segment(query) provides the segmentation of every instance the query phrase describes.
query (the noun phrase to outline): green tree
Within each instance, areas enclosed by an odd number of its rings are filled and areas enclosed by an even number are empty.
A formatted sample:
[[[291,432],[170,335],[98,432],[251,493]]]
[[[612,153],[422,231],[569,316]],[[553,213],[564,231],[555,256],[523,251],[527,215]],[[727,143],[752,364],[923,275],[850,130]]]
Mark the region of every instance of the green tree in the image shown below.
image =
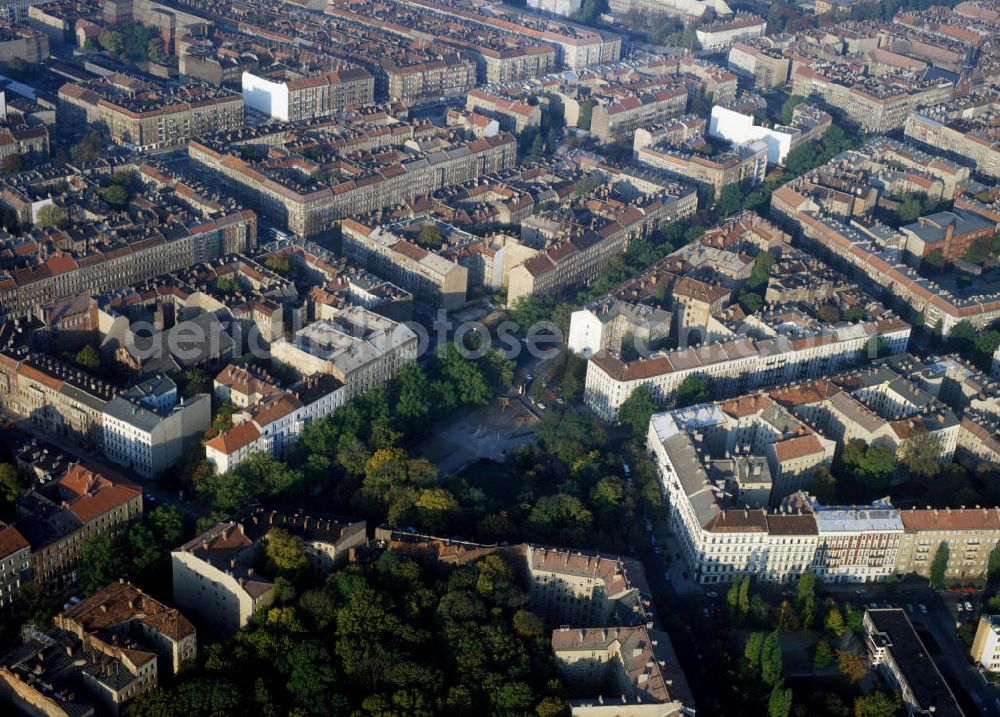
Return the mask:
[[[715,207],[717,214],[721,217],[729,216],[741,210],[743,201],[743,193],[738,184],[727,184],[722,187],[718,198]]]
[[[828,668],[837,662],[833,652],[828,643],[825,639],[821,638],[817,643],[813,658],[813,665],[816,669],[823,670]]]
[[[913,196],[908,196],[901,204],[896,213],[898,219],[901,224],[912,222],[921,216],[923,206],[920,198]]]
[[[842,613],[835,602],[829,606],[826,617],[824,621],[824,626],[828,634],[834,637],[839,638],[844,635],[847,629]]]
[[[189,398],[195,395],[203,393],[211,393],[212,389],[212,384],[210,379],[205,372],[197,368],[188,368],[173,377],[177,385],[179,394],[185,398]]]
[[[46,204],[37,211],[35,224],[39,228],[53,227],[60,228],[65,228],[69,223],[69,218],[63,209],[54,204]]]
[[[868,694],[857,697],[854,704],[854,717],[894,717],[903,708],[903,703],[898,692],[894,691],[877,690]]]
[[[422,246],[434,249],[439,248],[443,245],[444,239],[443,233],[437,224],[429,222],[423,225],[417,237],[417,243]]]
[[[800,609],[805,602],[811,598],[815,598],[816,574],[807,569],[799,578],[796,583],[795,595],[796,601],[796,606]]]
[[[265,261],[265,266],[272,271],[281,275],[286,275],[291,271],[292,267],[291,262],[287,254],[281,253],[270,255]]]
[[[900,461],[910,474],[926,479],[931,478],[940,471],[940,441],[924,427],[914,429],[911,433],[903,442]]]
[[[538,717],[569,717],[571,710],[570,706],[562,697],[544,697],[541,702],[536,706],[535,711]]]
[[[459,511],[460,505],[458,501],[450,491],[444,488],[428,488],[420,491],[415,502],[415,507],[421,527],[429,532],[438,533],[446,529],[454,515]]]
[[[147,55],[149,59],[154,62],[158,62],[165,57],[165,47],[162,39],[158,37],[152,37],[147,44]]]
[[[81,587],[85,592],[90,593],[103,587],[123,575],[126,567],[126,561],[120,546],[116,540],[108,535],[95,535],[85,539],[81,546],[81,558],[78,576]]]
[[[105,50],[113,54],[118,54],[123,49],[123,38],[120,32],[113,30],[104,30],[99,37],[99,45]]]
[[[788,717],[792,707],[793,697],[791,688],[785,688],[778,684],[773,687],[769,697],[768,704],[768,717]]]
[[[544,141],[540,134],[536,134],[532,143],[530,151],[530,156],[537,157],[544,154],[545,148]]]
[[[426,375],[422,368],[416,364],[408,364],[400,369],[396,378],[399,388],[396,413],[404,419],[412,421],[419,421],[427,417],[430,413],[429,394],[429,383]]]
[[[755,314],[763,306],[764,300],[758,293],[746,291],[741,291],[738,297],[738,302],[740,306],[747,315]]]
[[[273,528],[266,534],[266,555],[269,565],[278,572],[286,574],[296,574],[305,568],[308,562],[305,544],[300,537],[280,528]]]
[[[155,563],[160,556],[160,548],[154,535],[146,526],[140,523],[133,523],[125,535],[125,548],[131,573],[136,574],[141,573]]]
[[[1000,573],[1000,544],[997,544],[992,550],[989,556],[988,563],[988,578],[992,580],[996,576]]]
[[[836,651],[838,665],[841,672],[853,683],[860,681],[868,671],[868,661],[864,656],[854,652],[845,650]]]
[[[113,184],[99,191],[101,198],[108,204],[116,208],[122,208],[128,205],[129,198],[128,193],[125,188],[117,184]]]
[[[929,581],[931,586],[937,588],[941,587],[944,583],[945,575],[949,559],[950,550],[948,544],[942,540],[939,545],[936,551],[929,569]]]
[[[640,385],[634,389],[621,405],[618,411],[618,422],[631,430],[633,437],[641,441],[648,431],[651,417],[655,410],[655,406],[652,393],[647,387]]]
[[[825,505],[836,504],[838,501],[838,484],[836,479],[827,467],[822,466],[812,471],[806,484],[808,492],[821,504]]]
[[[97,159],[101,154],[103,147],[102,137],[99,131],[95,130],[91,130],[78,142],[72,145],[69,152],[71,158],[75,161],[87,161]]]
[[[24,166],[24,160],[23,155],[16,153],[11,153],[0,159],[0,174],[8,175],[20,172]]]
[[[774,255],[770,251],[766,251],[758,254],[754,261],[750,276],[746,287],[747,291],[758,293],[763,295],[768,285],[770,274],[775,261]]]
[[[461,402],[470,405],[487,405],[492,397],[492,393],[484,375],[477,365],[467,360],[459,353],[458,348],[452,343],[448,343],[442,365],[442,372],[451,382]]]
[[[223,433],[233,427],[233,415],[235,412],[235,407],[230,401],[223,401],[216,410],[216,414],[212,423],[212,429],[219,433]]]
[[[176,546],[181,540],[183,536],[183,515],[179,509],[173,506],[160,506],[149,512],[148,521],[161,546],[168,547]]]
[[[782,105],[779,118],[782,125],[788,125],[792,122],[795,108],[800,104],[806,102],[806,98],[796,95],[792,95],[787,98]]]
[[[0,501],[7,503],[12,503],[21,495],[21,487],[20,482],[16,468],[11,464],[3,462],[0,466]]]
[[[586,543],[592,526],[593,516],[580,500],[570,495],[558,493],[551,496],[546,496],[538,499],[528,516],[525,527],[532,540],[562,544],[578,545]]]
[[[761,679],[767,685],[772,687],[778,685],[782,678],[783,669],[782,656],[782,651],[778,641],[778,632],[771,632],[766,637],[763,644],[761,656]]]
[[[84,370],[90,373],[97,373],[101,366],[102,362],[100,352],[93,345],[89,344],[81,348],[74,357],[74,363]]]
[[[710,397],[704,380],[696,376],[692,375],[685,378],[678,387],[675,396],[675,408],[682,408],[706,402]]]
[[[592,118],[592,113],[595,103],[593,100],[586,100],[580,104],[580,110],[577,122],[577,127],[586,130],[590,130]]]
[[[744,656],[745,662],[748,668],[755,671],[759,669],[764,640],[764,633],[760,632],[752,632],[748,634],[744,650]]]

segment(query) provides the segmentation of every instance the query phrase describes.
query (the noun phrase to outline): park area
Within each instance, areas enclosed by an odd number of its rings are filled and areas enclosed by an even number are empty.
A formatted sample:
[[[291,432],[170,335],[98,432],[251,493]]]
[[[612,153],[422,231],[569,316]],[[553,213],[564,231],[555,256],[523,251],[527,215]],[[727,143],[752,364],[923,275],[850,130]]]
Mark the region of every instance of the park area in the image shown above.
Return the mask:
[[[427,459],[436,465],[441,476],[455,475],[474,462],[484,459],[503,463],[511,448],[534,441],[534,427],[538,420],[519,400],[500,397],[492,400],[488,405],[470,410],[455,412],[451,418],[439,425],[433,435],[418,444],[413,451],[416,455]]]

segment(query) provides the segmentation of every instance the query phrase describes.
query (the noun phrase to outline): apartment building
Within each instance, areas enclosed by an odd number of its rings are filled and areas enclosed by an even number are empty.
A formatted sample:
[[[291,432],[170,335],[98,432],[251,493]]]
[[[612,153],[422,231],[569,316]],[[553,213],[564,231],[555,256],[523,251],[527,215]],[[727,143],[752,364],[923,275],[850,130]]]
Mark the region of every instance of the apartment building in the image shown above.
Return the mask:
[[[708,13],[718,16],[732,15],[732,11],[724,0],[609,0],[609,8],[612,13],[626,15],[632,12],[655,14],[664,14],[687,19],[700,19]]]
[[[103,444],[103,412],[108,403],[119,393],[120,389],[81,370],[43,354],[21,348],[0,353],[0,402],[10,413],[27,418],[33,423],[52,435],[69,435],[87,445],[98,448]]]
[[[642,192],[644,196],[634,197],[628,205],[609,205],[605,216],[595,220],[593,227],[578,225],[570,229],[569,236],[550,243],[534,256],[513,268],[509,274],[507,301],[512,302],[523,296],[558,293],[571,287],[585,285],[597,279],[611,260],[621,255],[632,240],[643,237],[664,223],[681,219],[694,213],[697,208],[697,192],[691,186],[675,185],[661,177],[649,182],[645,181],[641,172],[630,173],[622,171],[609,179],[618,179]]]
[[[508,97],[502,88],[494,89],[487,87],[471,89],[468,93],[466,100],[466,111],[474,111],[497,120],[502,130],[519,133],[529,127],[539,127],[541,123],[541,108],[537,105],[532,105],[519,99]]]
[[[57,591],[74,584],[83,543],[92,536],[116,534],[142,516],[142,491],[105,469],[74,462],[59,478],[36,489],[17,500],[15,525],[30,545],[32,579],[42,584],[46,590]]]
[[[0,5],[0,18],[8,23],[24,22],[27,18],[28,8],[32,5],[39,4],[39,0],[4,0]]]
[[[815,513],[818,535],[817,545],[812,568],[819,580],[826,582],[875,582],[884,580],[893,574],[904,531],[899,512],[887,503],[876,503],[863,507],[820,507]]]
[[[370,227],[352,219],[346,219],[341,222],[343,255],[351,262],[403,288],[412,294],[414,299],[432,307],[452,311],[464,306],[469,285],[469,272],[467,268],[436,253],[423,248],[401,236],[390,227],[380,226]]]
[[[947,262],[952,263],[964,257],[971,248],[978,244],[989,246],[997,227],[996,223],[972,213],[958,209],[951,211],[943,211],[919,217],[916,222],[900,227],[900,231],[906,236],[905,250],[918,262],[932,252],[939,252]]]
[[[710,384],[717,395],[737,395],[754,389],[813,378],[854,365],[867,355],[867,348],[874,337],[881,338],[895,354],[905,350],[911,327],[896,317],[880,321],[861,323],[847,327],[836,327],[829,332],[809,337],[789,338],[780,335],[773,339],[755,340],[740,338],[693,348],[657,352],[646,358],[624,361],[609,352],[597,353],[588,362],[584,398],[586,405],[607,420],[613,420],[621,403],[640,385],[648,387],[657,401],[666,402],[687,376],[698,376]]]
[[[756,186],[762,182],[767,170],[769,152],[767,144],[761,141],[755,141],[712,156],[666,146],[650,146],[639,149],[636,153],[636,161],[660,169],[673,176],[691,181],[712,191],[712,196],[717,199],[726,185]]]
[[[762,36],[767,24],[764,18],[750,13],[737,12],[733,17],[704,25],[699,26],[696,30],[697,39],[703,50],[715,51],[735,43]]]
[[[572,313],[567,346],[573,352],[587,358],[600,351],[604,350],[620,353],[626,336],[653,349],[665,341],[670,333],[674,315],[661,309],[641,304],[634,304],[609,297],[604,297],[592,304]]]
[[[989,555],[1000,541],[1000,511],[996,508],[962,508],[951,508],[916,510],[912,509],[900,511],[904,532],[897,559],[896,572],[903,575],[912,574],[930,577],[930,567],[942,545],[947,551],[948,558],[944,575],[946,580],[963,581],[988,574]]]
[[[349,401],[367,391],[383,387],[402,366],[416,361],[418,336],[407,326],[360,307],[350,306],[339,310],[334,318],[314,322],[296,332],[290,339],[282,338],[271,345],[272,362],[292,368],[302,377],[328,373],[344,385],[344,400]]]
[[[681,715],[693,702],[684,674],[680,669],[671,641],[665,632],[644,626],[631,627],[562,628],[552,631],[551,642],[557,668],[570,689],[580,690],[601,684],[610,694],[570,701],[572,714],[593,717],[620,715]]]
[[[637,129],[660,123],[683,114],[687,105],[688,91],[682,86],[660,88],[647,93],[637,93],[618,98],[606,103],[600,103],[592,108],[590,131],[591,135],[606,143],[631,138]]]
[[[187,448],[202,437],[211,424],[211,397],[205,393],[178,400],[177,387],[169,378],[152,378],[124,391],[106,404],[103,414],[103,452],[108,459],[133,471],[144,478],[150,479],[175,466]]]
[[[831,73],[830,77],[823,74],[828,68],[820,69],[801,64],[792,71],[792,94],[807,97],[816,97],[828,107],[840,112],[851,122],[869,132],[889,132],[903,128],[911,112],[922,106],[938,104],[949,100],[953,88],[950,83],[936,83],[927,85],[907,86],[885,84],[878,80],[869,78],[856,83],[857,74],[852,71]]]
[[[176,673],[182,660],[194,661],[196,653],[196,634],[193,626],[183,615],[152,598],[128,583],[118,582],[107,586],[55,617],[54,626],[44,632],[35,629],[26,634],[23,646],[0,658],[0,701],[12,706],[19,713],[64,717],[92,717],[95,713],[116,717],[126,713],[129,704],[137,697],[157,687],[164,669]]]
[[[287,160],[267,160],[249,162],[239,156],[239,147],[223,143],[194,141],[188,146],[191,158],[217,173],[230,190],[273,218],[286,224],[290,231],[301,236],[311,236],[328,229],[344,216],[370,213],[454,185],[514,166],[517,148],[516,139],[508,132],[467,142],[459,140],[436,143],[436,148],[425,153],[389,152],[372,159],[372,163],[358,168],[358,172],[334,178],[328,183],[305,183],[289,179]],[[302,167],[310,171],[320,168],[302,157]]]
[[[234,426],[205,443],[206,459],[218,473],[230,471],[255,453],[268,453],[280,458],[294,445],[303,428],[311,422],[330,415],[346,404],[346,388],[342,382],[329,374],[315,374],[294,385],[288,391],[278,390],[266,393],[251,405],[233,415]]]
[[[122,643],[130,639],[146,643],[147,649],[153,650],[169,673],[177,674],[184,664],[193,661],[197,655],[197,633],[190,621],[179,611],[162,603],[127,581],[122,580],[105,586],[78,603],[55,616],[54,623],[58,629],[71,633],[84,642],[116,635]]]
[[[755,86],[764,89],[770,89],[783,86],[789,80],[791,62],[779,49],[765,46],[761,47],[745,42],[736,41],[731,44],[727,59],[727,67],[734,72],[745,77],[752,78]]]
[[[39,257],[36,265],[0,272],[0,313],[7,317],[27,316],[39,308],[60,299],[85,293],[95,294],[146,281],[157,276],[233,253],[248,251],[256,245],[256,215],[249,209],[222,213],[213,217],[200,217],[189,225],[173,219],[163,221],[156,232],[114,245],[93,245],[84,253],[74,254],[61,250],[54,251],[47,258]]]
[[[31,578],[31,568],[30,545],[21,533],[13,526],[0,521],[0,609],[9,609],[17,599],[22,585]]]
[[[399,101],[410,105],[440,97],[460,97],[476,87],[477,70],[476,63],[470,58],[460,53],[448,53],[418,64],[397,65],[387,60],[380,63],[386,74],[386,91],[389,99]]]
[[[564,16],[570,16],[579,11],[582,6],[582,0],[528,0],[527,6],[538,11]]]
[[[979,172],[989,177],[995,178],[1000,177],[1000,150],[990,138],[987,131],[964,127],[958,124],[950,125],[914,111],[905,120],[904,131],[906,136],[942,151],[953,153],[972,161]]]
[[[532,608],[541,614],[568,624],[603,625],[635,621],[651,595],[642,567],[637,561],[620,556],[538,546],[526,545],[527,588]]]
[[[192,138],[217,132],[237,129],[243,126],[243,96],[229,90],[201,85],[183,85],[167,93],[143,81],[119,73],[81,84],[68,83],[60,87],[58,93],[60,122],[70,126],[91,123],[104,125],[113,142],[142,152],[186,145]]]
[[[39,31],[23,25],[11,24],[0,30],[0,61],[7,62],[15,58],[19,59],[31,65],[36,65],[49,59],[49,39],[47,35]],[[0,18],[4,17],[3,5],[0,5]]]
[[[310,568],[322,575],[345,563],[352,548],[364,545],[366,538],[365,522],[305,511],[292,512],[260,506],[244,511],[230,521],[222,522],[171,552],[174,602],[189,609],[215,628],[230,635],[245,626],[255,611],[273,603],[275,587],[271,579],[256,572],[254,566],[271,530],[281,529],[301,539],[305,545]]]
[[[809,188],[794,182],[777,189],[773,194],[771,208],[772,216],[802,237],[806,245],[818,247],[822,252],[843,261],[858,280],[873,290],[886,290],[911,307],[915,313],[922,316],[926,325],[939,326],[945,335],[960,321],[968,321],[975,327],[983,327],[1000,318],[1000,296],[995,293],[980,293],[980,286],[964,293],[954,287],[948,288],[920,275],[905,261],[901,252],[883,246],[840,217],[827,213],[813,197]]]
[[[990,615],[982,614],[979,619],[976,632],[970,654],[973,660],[982,670],[992,673],[1000,673],[1000,615]]]
[[[905,706],[910,714],[933,714],[937,717],[961,717],[965,714],[958,704],[953,693],[935,664],[929,652],[902,609],[870,609],[865,611],[864,624],[866,643],[871,664],[880,672],[889,684],[900,691]]]
[[[302,72],[290,69],[281,69],[266,73],[245,71],[242,75],[242,95],[245,106],[268,115],[277,120],[296,122],[328,117],[348,107],[372,104],[374,100],[374,77],[364,70],[356,67],[344,67],[332,71],[316,73]]]
[[[761,141],[768,146],[768,163],[773,164],[781,164],[792,150],[805,143],[819,140],[832,125],[832,116],[814,107],[804,103],[795,107],[790,125],[767,127],[756,124],[753,116],[733,111],[717,105],[712,109],[709,131],[711,136],[738,145]]]
[[[479,83],[500,83],[523,80],[547,74],[557,68],[557,49],[551,44],[528,34],[518,37],[507,28],[495,27],[504,21],[499,18],[492,23],[469,11],[467,5],[449,6],[433,6],[429,3],[392,2],[387,4],[368,2],[341,2],[337,0],[326,5],[326,12],[336,17],[371,26],[420,41],[435,40],[442,45],[466,53],[476,61]],[[515,30],[521,26],[511,24]]]
[[[730,582],[744,575],[751,575],[769,582],[785,582],[812,568],[819,537],[815,519],[809,511],[770,513],[762,507],[726,506],[723,500],[726,482],[714,479],[706,469],[708,439],[704,429],[724,425],[725,419],[716,407],[709,405],[679,411],[655,414],[650,423],[647,446],[658,468],[663,493],[668,500],[670,530],[677,537],[683,559],[693,580],[705,584]]]

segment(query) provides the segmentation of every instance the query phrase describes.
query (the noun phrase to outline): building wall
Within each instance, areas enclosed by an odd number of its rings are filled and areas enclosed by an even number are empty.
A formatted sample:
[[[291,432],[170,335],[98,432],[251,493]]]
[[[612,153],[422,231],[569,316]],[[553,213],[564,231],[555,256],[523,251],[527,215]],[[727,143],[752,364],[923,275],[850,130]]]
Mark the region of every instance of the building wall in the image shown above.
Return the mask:
[[[274,598],[273,588],[254,601],[242,587],[237,579],[189,553],[182,551],[173,551],[171,555],[174,602],[180,607],[196,613],[215,628],[231,635],[246,625],[256,609],[270,605]]]

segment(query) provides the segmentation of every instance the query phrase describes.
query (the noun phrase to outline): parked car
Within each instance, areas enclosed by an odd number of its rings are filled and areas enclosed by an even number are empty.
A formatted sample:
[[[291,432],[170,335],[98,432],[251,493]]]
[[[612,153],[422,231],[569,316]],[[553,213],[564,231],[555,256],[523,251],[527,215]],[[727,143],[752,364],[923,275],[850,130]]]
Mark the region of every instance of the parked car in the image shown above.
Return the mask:
[[[961,602],[956,603],[957,612],[962,612],[963,610],[963,606]]]
[[[925,604],[919,604],[918,607],[920,611],[923,614],[927,614],[928,610]]]
[[[706,593],[706,596],[713,599],[718,597],[720,595],[716,592],[714,591],[710,591]]]
[[[972,602],[966,601],[964,605],[966,611],[971,612],[973,611],[973,607],[971,603]]]
[[[663,553],[662,548],[658,547],[660,546],[655,546],[654,549],[654,553],[657,555],[662,555]]]
[[[868,593],[868,590],[860,588],[854,591],[856,595],[860,596]]]
[[[664,578],[667,582],[671,581],[671,576],[669,571],[664,571]]]

